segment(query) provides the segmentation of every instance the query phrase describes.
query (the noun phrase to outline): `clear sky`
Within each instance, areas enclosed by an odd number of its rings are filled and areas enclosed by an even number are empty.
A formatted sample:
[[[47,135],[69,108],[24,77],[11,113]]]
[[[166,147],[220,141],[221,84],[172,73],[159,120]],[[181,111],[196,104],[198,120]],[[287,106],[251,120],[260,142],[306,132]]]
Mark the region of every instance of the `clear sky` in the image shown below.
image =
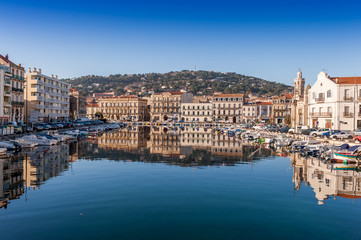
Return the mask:
[[[0,42],[0,53],[4,55],[8,53],[12,60],[25,66],[42,68],[45,74],[56,74],[63,78],[94,74],[99,75],[177,71],[185,69],[193,70],[196,63],[198,70],[211,70],[225,72],[234,72],[263,78],[269,80],[292,84],[298,68],[302,70],[307,82],[313,84],[318,73],[324,69],[332,76],[361,76],[361,1],[336,1],[298,0],[276,1],[267,0],[229,1],[147,0],[114,1],[40,0],[36,1],[16,0],[0,0],[1,21]]]

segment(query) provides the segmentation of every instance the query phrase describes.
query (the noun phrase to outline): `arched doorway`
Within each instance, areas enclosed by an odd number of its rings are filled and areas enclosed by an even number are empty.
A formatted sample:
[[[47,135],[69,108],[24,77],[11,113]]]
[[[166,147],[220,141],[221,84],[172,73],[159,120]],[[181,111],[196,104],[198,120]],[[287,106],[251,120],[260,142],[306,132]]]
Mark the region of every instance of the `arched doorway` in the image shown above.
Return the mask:
[[[167,121],[168,120],[168,116],[166,114],[163,119],[165,120],[163,121]]]

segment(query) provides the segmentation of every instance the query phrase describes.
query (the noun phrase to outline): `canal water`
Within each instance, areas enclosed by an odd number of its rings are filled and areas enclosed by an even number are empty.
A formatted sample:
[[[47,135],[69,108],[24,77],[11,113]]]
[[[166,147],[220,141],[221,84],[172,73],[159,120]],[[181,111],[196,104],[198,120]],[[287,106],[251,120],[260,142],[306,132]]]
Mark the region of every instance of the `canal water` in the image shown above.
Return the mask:
[[[179,135],[168,133],[161,134],[126,130],[107,134],[95,140],[84,140],[77,143],[65,144],[49,148],[39,148],[0,160],[0,225],[1,239],[148,239],[344,239],[361,239],[360,225],[361,205],[360,173],[353,171],[336,171],[317,159],[306,159],[221,136],[203,132],[185,132]]]

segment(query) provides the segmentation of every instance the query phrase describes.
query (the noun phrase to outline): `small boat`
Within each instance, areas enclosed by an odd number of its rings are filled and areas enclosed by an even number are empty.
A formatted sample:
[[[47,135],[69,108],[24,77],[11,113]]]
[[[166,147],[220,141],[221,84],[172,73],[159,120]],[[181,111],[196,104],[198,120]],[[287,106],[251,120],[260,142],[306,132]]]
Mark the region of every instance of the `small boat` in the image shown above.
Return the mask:
[[[20,151],[22,147],[21,146],[21,145],[15,142],[3,141],[1,141],[0,144],[0,148],[6,148],[8,152],[9,151]]]
[[[33,148],[37,146],[38,144],[37,142],[31,141],[30,140],[23,137],[23,138],[16,139],[15,142],[16,142],[21,145],[22,148]]]
[[[336,170],[356,170],[357,168],[357,166],[352,165],[354,166],[352,166],[343,165],[339,166],[334,166],[333,169]]]
[[[350,147],[347,149],[338,151],[334,151],[333,154],[333,159],[341,160],[354,161],[361,160],[361,153],[360,151],[361,149],[359,145],[357,146]]]
[[[0,155],[6,154],[7,149],[2,147],[0,147]]]

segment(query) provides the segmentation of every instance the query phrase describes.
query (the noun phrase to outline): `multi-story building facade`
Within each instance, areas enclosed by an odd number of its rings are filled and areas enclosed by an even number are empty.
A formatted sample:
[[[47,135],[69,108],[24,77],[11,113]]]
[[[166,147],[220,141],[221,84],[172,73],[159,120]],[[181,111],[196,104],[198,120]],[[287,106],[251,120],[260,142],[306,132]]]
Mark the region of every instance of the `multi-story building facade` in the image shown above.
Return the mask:
[[[286,94],[283,96],[276,96],[272,97],[273,108],[272,113],[273,111],[273,119],[274,123],[279,124],[286,124],[286,118],[289,118],[289,121],[291,121],[291,114],[292,102],[293,94]]]
[[[29,67],[29,71],[26,75],[26,85],[25,92],[27,121],[34,122],[44,122],[63,121],[69,119],[69,92],[70,86],[69,84],[59,80],[57,76],[49,76],[42,74],[41,68],[37,70],[35,67],[32,71]]]
[[[11,82],[10,80],[11,76],[10,71],[8,66],[0,65],[0,116],[0,124],[3,125],[7,123],[10,119],[11,107]]]
[[[100,117],[96,114],[99,114],[100,112],[99,106],[97,101],[94,99],[93,101],[89,102],[87,102],[86,109],[86,117],[89,119],[96,119]]]
[[[361,127],[361,77],[329,77],[326,72],[322,72],[317,75],[317,80],[309,90],[308,97],[309,98],[308,105],[309,118],[308,121],[309,126],[314,127],[328,128],[344,130],[354,130]]]
[[[244,94],[215,94],[213,97],[213,120],[216,122],[220,122],[241,123],[242,121],[242,109],[244,101]]]
[[[70,110],[69,114],[71,119],[75,120],[77,119],[86,118],[87,113],[86,104],[86,98],[84,95],[80,94],[78,90],[70,88]]]
[[[104,117],[110,120],[133,121],[149,121],[149,111],[147,106],[147,102],[148,101],[133,95],[128,96],[106,97],[98,99],[98,106],[100,111]]]
[[[180,121],[181,117],[181,104],[186,103],[193,103],[193,94],[186,92],[162,92],[164,93],[152,94],[150,101],[150,109],[151,121],[153,122],[162,121],[160,122],[172,120],[175,121]]]
[[[181,120],[185,122],[198,122],[202,123],[207,122],[211,122],[213,119],[212,112],[213,114],[212,107],[212,103],[181,103]]]
[[[6,81],[10,81],[11,85],[11,104],[10,117],[10,121],[17,122],[19,123],[24,121],[24,114],[25,116],[24,107],[24,85],[25,81],[24,77],[25,71],[21,64],[16,64],[9,60],[8,55],[4,56],[0,55],[0,65],[4,65],[9,67],[9,72],[8,70],[6,76]],[[8,93],[8,91],[5,92]]]

